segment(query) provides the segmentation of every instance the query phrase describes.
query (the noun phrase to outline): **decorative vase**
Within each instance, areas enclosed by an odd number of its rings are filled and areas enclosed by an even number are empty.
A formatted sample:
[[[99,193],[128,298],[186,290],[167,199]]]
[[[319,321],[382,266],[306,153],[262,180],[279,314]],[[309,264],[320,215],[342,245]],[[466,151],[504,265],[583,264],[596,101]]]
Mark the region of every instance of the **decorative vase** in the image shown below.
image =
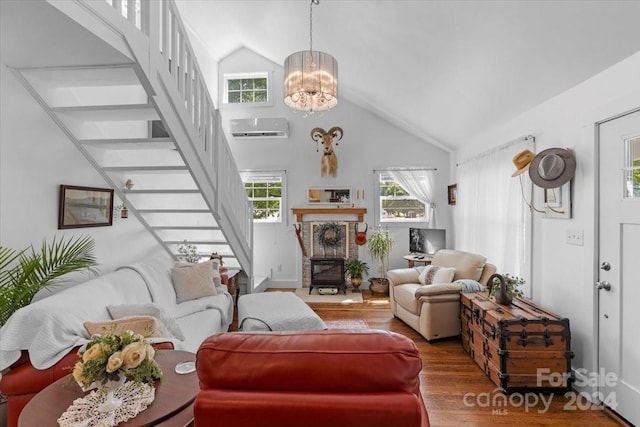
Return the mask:
[[[112,411],[119,408],[122,404],[123,400],[115,396],[115,392],[123,385],[126,380],[126,376],[122,373],[117,381],[109,381],[103,385],[103,391],[106,391],[105,401],[98,406],[97,410],[104,413]]]
[[[498,286],[500,287],[497,293],[492,297],[494,301],[498,304],[503,305],[511,305],[513,298],[507,291],[507,286],[505,281],[503,277],[499,274],[494,274],[489,278],[487,283],[491,286],[490,291],[492,291],[494,286]],[[498,285],[494,285],[494,279],[498,279],[501,283]]]
[[[351,285],[354,287],[353,292],[360,292],[360,289],[359,289],[363,281],[362,277],[352,277],[351,280]]]
[[[369,278],[370,284],[369,288],[373,295],[388,295],[389,291],[389,284],[388,279],[384,278]]]

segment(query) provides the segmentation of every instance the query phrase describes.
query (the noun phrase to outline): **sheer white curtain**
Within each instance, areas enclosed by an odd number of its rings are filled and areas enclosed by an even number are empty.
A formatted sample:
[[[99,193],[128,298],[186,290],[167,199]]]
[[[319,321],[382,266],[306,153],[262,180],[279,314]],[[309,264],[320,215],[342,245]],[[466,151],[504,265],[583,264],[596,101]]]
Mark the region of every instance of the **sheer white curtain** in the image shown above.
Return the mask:
[[[429,227],[434,228],[436,227],[434,196],[434,188],[435,170],[420,169],[422,170],[389,170],[388,172],[395,181],[406,191],[411,195],[427,206],[428,218]]]
[[[532,140],[521,139],[516,142],[512,142],[464,162],[458,166],[457,199],[454,211],[455,233],[455,249],[478,253],[487,257],[487,261],[497,265],[499,273],[522,277],[529,282],[530,269],[531,213],[523,200],[520,179],[511,177],[515,169],[512,160],[515,154],[527,148],[534,151]],[[523,174],[525,188],[532,188],[527,174]]]

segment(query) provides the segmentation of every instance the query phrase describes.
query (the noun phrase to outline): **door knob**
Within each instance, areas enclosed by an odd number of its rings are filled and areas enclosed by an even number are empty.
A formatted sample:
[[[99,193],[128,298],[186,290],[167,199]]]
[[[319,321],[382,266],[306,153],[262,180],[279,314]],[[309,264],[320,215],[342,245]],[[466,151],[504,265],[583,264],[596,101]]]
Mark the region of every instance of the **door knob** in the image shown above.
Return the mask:
[[[611,289],[611,284],[607,281],[604,281],[600,282],[596,282],[596,289],[600,290],[603,289],[606,291],[610,291]]]
[[[610,271],[611,267],[610,263],[605,261],[604,263],[603,261],[600,268],[605,271]]]

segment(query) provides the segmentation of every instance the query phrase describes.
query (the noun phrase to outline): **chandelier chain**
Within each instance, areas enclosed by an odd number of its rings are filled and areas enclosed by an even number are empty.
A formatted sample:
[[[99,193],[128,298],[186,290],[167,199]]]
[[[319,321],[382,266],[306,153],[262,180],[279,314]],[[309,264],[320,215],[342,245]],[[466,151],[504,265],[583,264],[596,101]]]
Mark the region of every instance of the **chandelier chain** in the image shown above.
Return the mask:
[[[313,47],[312,32],[312,25],[313,19],[312,21],[313,9],[313,5],[317,3],[313,0],[311,0],[310,3],[310,19],[309,17],[310,22],[309,26],[310,44],[310,51],[313,51],[312,45]]]

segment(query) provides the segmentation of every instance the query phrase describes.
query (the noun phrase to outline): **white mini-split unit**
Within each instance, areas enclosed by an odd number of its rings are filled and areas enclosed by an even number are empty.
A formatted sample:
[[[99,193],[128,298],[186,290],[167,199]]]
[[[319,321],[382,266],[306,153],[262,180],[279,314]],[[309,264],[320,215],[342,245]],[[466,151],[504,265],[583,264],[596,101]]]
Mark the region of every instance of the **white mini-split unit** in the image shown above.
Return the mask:
[[[235,138],[241,139],[272,138],[288,138],[288,121],[284,118],[251,118],[249,119],[234,119],[230,120],[230,127],[231,135]]]

